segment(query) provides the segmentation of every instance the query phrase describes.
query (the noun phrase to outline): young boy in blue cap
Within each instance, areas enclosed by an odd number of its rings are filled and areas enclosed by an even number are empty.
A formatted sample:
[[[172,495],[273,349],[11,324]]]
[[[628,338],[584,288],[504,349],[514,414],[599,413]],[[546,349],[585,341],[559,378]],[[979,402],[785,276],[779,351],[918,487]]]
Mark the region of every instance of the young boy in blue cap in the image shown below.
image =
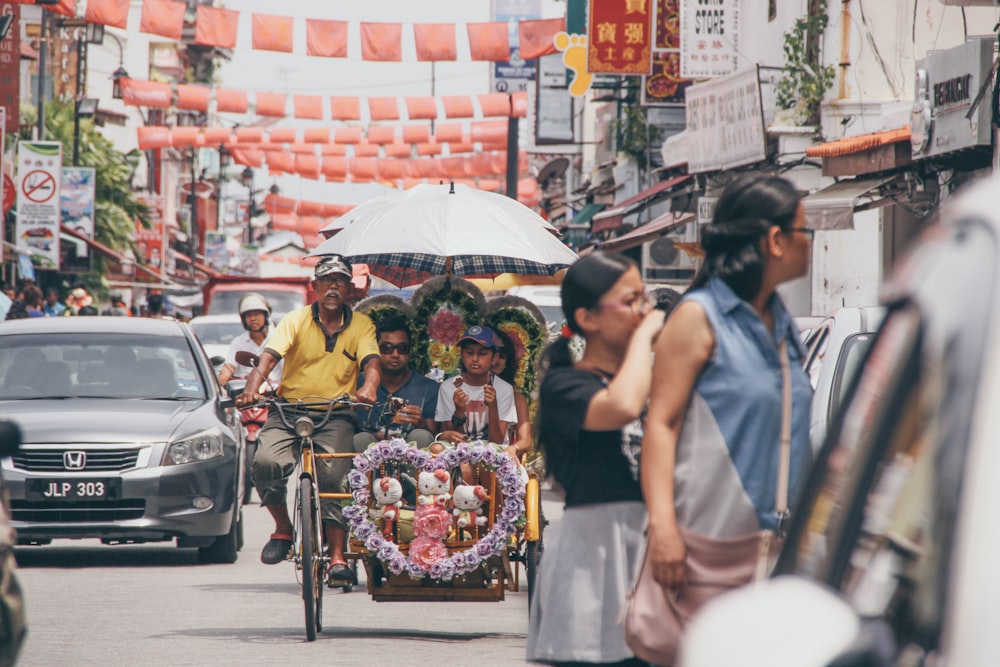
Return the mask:
[[[499,345],[495,331],[483,325],[473,325],[466,330],[458,343],[461,349],[462,373],[441,383],[435,418],[444,437],[453,441],[481,439],[500,444],[504,442],[508,425],[517,421],[513,386],[499,377],[494,377],[490,369]]]

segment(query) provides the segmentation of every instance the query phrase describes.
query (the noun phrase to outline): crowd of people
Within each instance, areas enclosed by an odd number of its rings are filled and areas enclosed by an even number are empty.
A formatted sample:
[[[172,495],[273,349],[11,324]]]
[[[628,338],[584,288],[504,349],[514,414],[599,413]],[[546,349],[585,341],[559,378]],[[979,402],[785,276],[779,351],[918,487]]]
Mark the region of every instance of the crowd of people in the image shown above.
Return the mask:
[[[44,290],[32,280],[26,279],[16,288],[0,279],[0,321],[40,317],[85,316],[168,317],[184,320],[182,313],[170,313],[165,295],[156,292],[149,294],[145,304],[128,306],[121,294],[112,292],[104,309],[98,306],[94,297],[83,282],[74,283],[68,290],[65,298],[61,298],[59,288],[49,287]]]

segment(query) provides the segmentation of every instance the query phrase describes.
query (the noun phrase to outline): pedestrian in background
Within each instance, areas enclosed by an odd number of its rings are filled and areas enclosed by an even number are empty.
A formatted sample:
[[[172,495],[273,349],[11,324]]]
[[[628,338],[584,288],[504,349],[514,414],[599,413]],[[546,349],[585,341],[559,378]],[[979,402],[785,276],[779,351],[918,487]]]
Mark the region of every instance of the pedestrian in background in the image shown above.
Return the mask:
[[[720,197],[712,223],[701,232],[706,256],[702,268],[672,314],[656,344],[652,387],[641,460],[641,480],[649,517],[647,563],[658,583],[681,594],[686,580],[686,549],[680,528],[711,538],[736,538],[764,529],[777,530],[780,524],[775,512],[783,407],[782,346],[787,350],[791,390],[791,436],[788,499],[795,500],[812,461],[809,438],[810,383],[802,368],[803,351],[796,326],[775,287],[805,274],[810,264],[812,230],[807,229],[804,210],[795,187],[783,177],[748,175],[731,182]]]
[[[643,665],[627,647],[620,618],[641,552],[645,511],[638,476],[638,450],[642,436],[641,420],[650,388],[652,343],[663,326],[664,312],[652,310],[637,266],[624,256],[596,252],[577,261],[568,269],[561,288],[562,308],[567,323],[562,336],[543,352],[538,425],[539,444],[549,473],[565,492],[565,512],[557,525],[546,536],[545,558],[541,562],[530,614],[527,647],[527,660],[555,664]],[[573,362],[569,333],[587,342],[581,359]]]
[[[0,281],[0,321],[6,320],[9,312],[13,303],[13,298],[9,295],[10,290],[5,281]]]
[[[45,292],[45,301],[43,309],[46,316],[61,316],[65,310],[66,307],[61,303],[58,289],[54,287],[48,287]]]
[[[24,289],[24,300],[28,317],[44,317],[45,313],[43,309],[44,305],[42,290],[37,285],[31,285]]]
[[[66,309],[61,313],[65,316],[78,315],[80,308],[93,304],[93,298],[89,293],[83,283],[77,281],[73,286],[69,295],[66,300]]]

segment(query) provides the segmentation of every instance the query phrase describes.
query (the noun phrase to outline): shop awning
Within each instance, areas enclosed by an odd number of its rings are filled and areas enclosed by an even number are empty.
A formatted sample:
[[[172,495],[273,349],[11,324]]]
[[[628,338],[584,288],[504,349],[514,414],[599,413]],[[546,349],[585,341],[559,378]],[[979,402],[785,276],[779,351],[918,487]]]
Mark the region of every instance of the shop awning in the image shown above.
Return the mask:
[[[93,239],[78,233],[76,230],[66,225],[60,225],[60,233],[82,241],[95,250],[121,264],[133,264],[134,268],[137,273],[144,273],[157,280],[163,280],[164,276],[126,257],[117,251]]]
[[[623,201],[612,208],[594,215],[591,227],[591,232],[598,232],[621,228],[624,216],[634,212],[650,202],[673,194],[694,177],[690,174],[683,174],[663,181]]]
[[[624,251],[660,237],[695,220],[695,215],[691,213],[681,213],[669,212],[623,235],[598,244],[599,249],[614,252]]]
[[[606,208],[605,204],[588,203],[568,221],[568,227],[577,227],[588,226],[594,216]]]
[[[885,197],[879,190],[886,184],[894,180],[896,175],[875,178],[843,180],[803,198],[802,202],[806,212],[807,226],[813,229],[825,230],[854,229],[853,218],[855,212],[877,208],[890,204],[891,200]]]

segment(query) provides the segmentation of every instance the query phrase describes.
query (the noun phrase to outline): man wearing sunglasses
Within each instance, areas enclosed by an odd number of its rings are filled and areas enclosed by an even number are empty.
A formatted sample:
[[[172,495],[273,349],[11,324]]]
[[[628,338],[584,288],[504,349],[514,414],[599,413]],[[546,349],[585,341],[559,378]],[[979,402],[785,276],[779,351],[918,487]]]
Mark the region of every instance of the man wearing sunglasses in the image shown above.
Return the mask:
[[[398,436],[421,447],[428,447],[433,440],[434,419],[439,387],[437,383],[412,370],[410,363],[410,332],[408,323],[403,317],[391,316],[382,320],[375,329],[381,360],[381,380],[377,390],[377,401],[371,410],[357,410],[361,428],[354,438],[355,451],[362,451],[370,444],[379,440]],[[359,384],[364,382],[363,375],[359,379]]]

